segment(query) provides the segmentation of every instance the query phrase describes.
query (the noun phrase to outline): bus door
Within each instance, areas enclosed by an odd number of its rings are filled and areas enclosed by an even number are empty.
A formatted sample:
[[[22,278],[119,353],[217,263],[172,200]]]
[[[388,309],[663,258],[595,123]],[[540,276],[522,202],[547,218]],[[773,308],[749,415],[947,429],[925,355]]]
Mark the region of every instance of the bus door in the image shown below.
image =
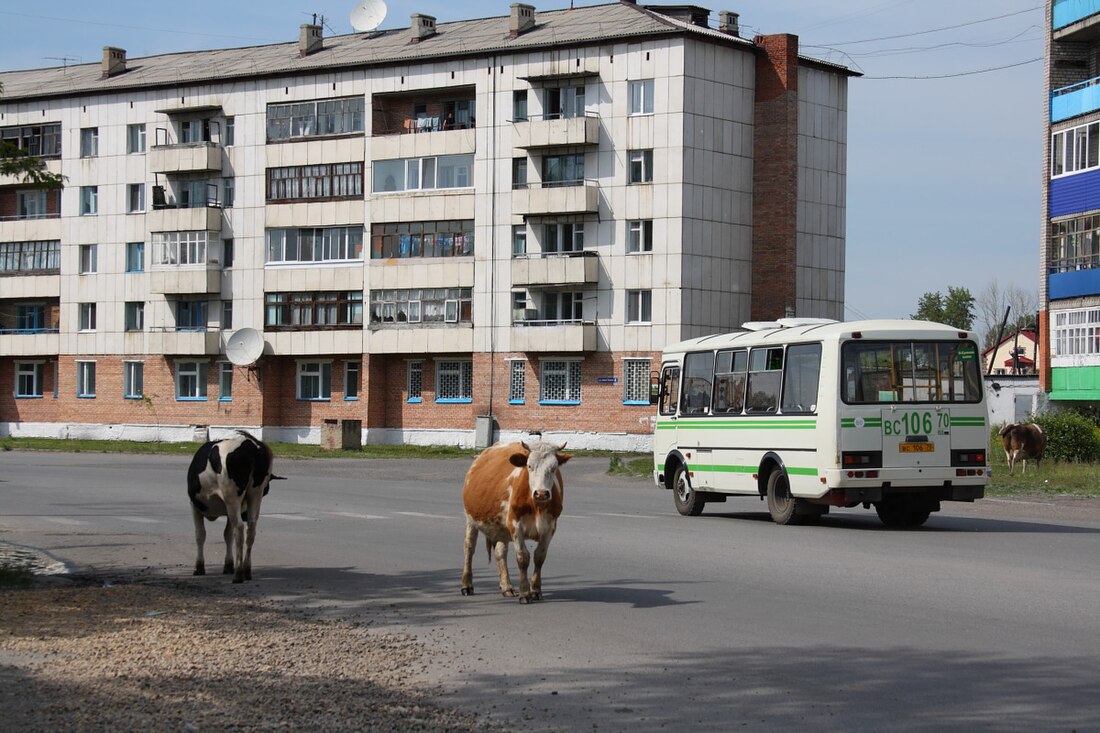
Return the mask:
[[[654,450],[656,464],[661,465],[670,452],[676,449],[677,445],[676,425],[680,395],[680,367],[675,364],[666,364],[662,366],[658,402],[658,417],[654,433]]]

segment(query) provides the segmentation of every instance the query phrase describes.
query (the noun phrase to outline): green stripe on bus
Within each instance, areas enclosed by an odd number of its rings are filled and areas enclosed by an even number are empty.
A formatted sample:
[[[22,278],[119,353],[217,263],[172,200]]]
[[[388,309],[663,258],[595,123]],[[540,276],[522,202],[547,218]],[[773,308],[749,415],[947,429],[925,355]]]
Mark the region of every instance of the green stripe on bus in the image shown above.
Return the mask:
[[[704,472],[713,473],[747,473],[751,474],[755,473],[759,470],[759,466],[727,465],[701,465],[689,463],[689,470],[694,473],[700,473]],[[789,475],[812,476],[818,476],[818,469],[812,468],[791,467],[787,466],[786,471]]]
[[[986,424],[986,418],[978,416],[980,417],[951,417],[951,426],[968,426],[981,427]]]
[[[811,430],[816,428],[816,420],[779,421],[771,420],[711,420],[704,419],[700,420],[685,420],[674,422],[657,423],[656,430],[684,429],[747,430],[773,429]]]

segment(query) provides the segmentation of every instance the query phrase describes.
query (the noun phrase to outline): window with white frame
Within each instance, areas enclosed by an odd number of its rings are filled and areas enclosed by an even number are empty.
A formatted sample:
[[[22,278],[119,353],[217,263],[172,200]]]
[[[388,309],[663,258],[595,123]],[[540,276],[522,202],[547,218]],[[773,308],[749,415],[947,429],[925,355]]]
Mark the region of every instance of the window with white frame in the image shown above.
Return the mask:
[[[545,225],[542,249],[543,254],[552,254],[576,252],[582,251],[584,247],[584,224],[580,222],[575,223],[568,222],[564,223],[549,223]]]
[[[472,362],[464,360],[437,361],[436,402],[472,402]]]
[[[626,323],[649,323],[652,319],[652,292],[649,290],[629,290],[626,294],[627,299],[626,318]]]
[[[654,110],[653,100],[654,88],[654,79],[643,79],[629,82],[629,97],[630,101],[629,112],[630,115],[652,114]]]
[[[417,190],[427,190],[465,188],[473,186],[473,154],[456,155],[420,158],[378,160],[373,163],[373,192],[378,193]]]
[[[85,244],[79,246],[79,261],[78,270],[79,274],[88,274],[97,272],[97,244]]]
[[[1051,328],[1052,358],[1088,355],[1094,356],[1100,354],[1100,308],[1086,308],[1083,309],[1051,311]]]
[[[138,399],[144,397],[143,376],[144,366],[143,362],[137,361],[123,361],[124,375],[124,398],[131,399]]]
[[[513,158],[512,173],[512,189],[523,189],[527,187],[528,183],[528,158],[524,156],[522,157]]]
[[[651,365],[651,359],[624,359],[624,389],[623,400],[625,404],[649,404],[649,380]]]
[[[307,401],[326,401],[331,399],[331,362],[323,361],[300,361],[297,367],[297,399]]]
[[[526,254],[527,250],[527,227],[525,223],[520,225],[514,225],[512,229],[512,256],[522,256]]]
[[[629,177],[628,182],[632,184],[652,182],[653,178],[653,150],[648,149],[644,150],[630,150],[628,153],[628,173]]]
[[[83,331],[92,331],[96,330],[96,320],[97,310],[96,303],[92,302],[84,302],[78,304],[78,330]]]
[[[525,361],[516,359],[509,362],[510,366],[509,375],[509,404],[524,404],[525,400]]]
[[[231,116],[225,117],[225,131],[223,143],[226,146],[231,146],[235,144],[235,118]]]
[[[234,206],[235,194],[235,177],[225,177],[223,180],[223,207],[227,208],[231,208]]]
[[[513,121],[526,121],[528,118],[528,91],[524,89],[513,91]]]
[[[345,361],[344,378],[344,398],[347,400],[358,400],[360,391],[360,361]]]
[[[80,215],[85,216],[96,215],[98,212],[98,186],[80,186]]]
[[[330,135],[344,135],[364,131],[364,112],[365,98],[361,96],[345,98],[273,104],[268,104],[266,117],[267,137],[269,142],[294,138]]]
[[[219,400],[224,401],[228,401],[232,400],[233,392],[233,364],[229,362],[219,362]]]
[[[230,299],[221,300],[221,312],[220,325],[223,330],[229,330],[233,329],[233,301]]]
[[[371,290],[370,324],[384,326],[392,324],[407,328],[413,324],[472,324],[472,288],[417,288],[415,289]]]
[[[176,400],[205,400],[207,396],[207,376],[208,364],[203,361],[177,361],[176,366]]]
[[[652,252],[653,244],[653,220],[629,220],[627,227],[627,253],[647,253]]]
[[[266,230],[266,263],[297,263],[336,262],[358,260],[362,258],[364,230],[362,226],[343,227],[271,229]]]
[[[142,153],[146,152],[147,143],[146,142],[146,126],[143,124],[129,124],[127,127],[127,153],[130,154]]]
[[[47,218],[48,214],[48,192],[44,190],[25,190],[17,192],[17,219],[24,220]]]
[[[156,232],[152,233],[153,259],[154,264],[166,266],[189,265],[205,265],[207,261],[207,251],[209,243],[209,233],[205,231],[175,231],[173,232]]]
[[[408,361],[407,368],[407,402],[421,402],[422,398],[422,370],[423,364],[421,360]]]
[[[144,252],[145,246],[144,242],[128,242],[126,245],[126,252],[125,271],[129,273],[143,272],[145,268],[145,261]]]
[[[98,156],[98,128],[94,127],[82,128],[80,131],[80,157],[85,158]]]
[[[15,362],[15,398],[38,398],[43,397],[43,388],[44,366],[43,362]]]
[[[1056,177],[1080,172],[1100,167],[1100,121],[1086,124],[1059,131],[1052,134],[1051,143],[1051,176]]]
[[[129,301],[124,304],[124,330],[129,332],[138,331],[142,331],[144,327],[144,302],[138,301]]]
[[[127,211],[131,213],[145,212],[145,183],[138,183],[127,185]]]
[[[585,113],[585,86],[564,86],[562,87],[549,87],[544,90],[544,119],[550,119],[582,117]]]
[[[540,404],[575,404],[581,402],[581,362],[577,360],[545,360],[541,362]]]
[[[95,379],[95,372],[96,362],[92,361],[76,361],[77,373],[77,382],[76,386],[77,396],[83,398],[91,398],[95,397],[96,390]]]

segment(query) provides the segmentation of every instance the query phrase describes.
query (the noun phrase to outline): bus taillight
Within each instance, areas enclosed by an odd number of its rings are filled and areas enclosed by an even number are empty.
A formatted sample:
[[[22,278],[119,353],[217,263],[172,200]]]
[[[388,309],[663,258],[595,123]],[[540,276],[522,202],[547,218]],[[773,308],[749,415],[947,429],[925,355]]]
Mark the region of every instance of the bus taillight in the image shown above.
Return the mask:
[[[851,451],[851,452],[841,452],[841,462],[843,468],[855,469],[882,468],[882,451]]]
[[[962,449],[956,449],[951,451],[951,466],[956,467],[968,467],[966,466],[983,467],[986,465],[986,451],[979,449],[972,449],[968,450]]]

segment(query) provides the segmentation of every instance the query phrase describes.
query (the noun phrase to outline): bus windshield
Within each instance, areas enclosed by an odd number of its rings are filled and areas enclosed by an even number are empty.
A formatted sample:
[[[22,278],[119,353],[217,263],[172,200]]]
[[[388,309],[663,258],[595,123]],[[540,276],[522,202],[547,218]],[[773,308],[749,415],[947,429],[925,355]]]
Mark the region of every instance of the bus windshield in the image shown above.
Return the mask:
[[[850,404],[935,403],[973,403],[982,400],[982,384],[977,346],[971,341],[849,341],[842,346],[842,399]]]

